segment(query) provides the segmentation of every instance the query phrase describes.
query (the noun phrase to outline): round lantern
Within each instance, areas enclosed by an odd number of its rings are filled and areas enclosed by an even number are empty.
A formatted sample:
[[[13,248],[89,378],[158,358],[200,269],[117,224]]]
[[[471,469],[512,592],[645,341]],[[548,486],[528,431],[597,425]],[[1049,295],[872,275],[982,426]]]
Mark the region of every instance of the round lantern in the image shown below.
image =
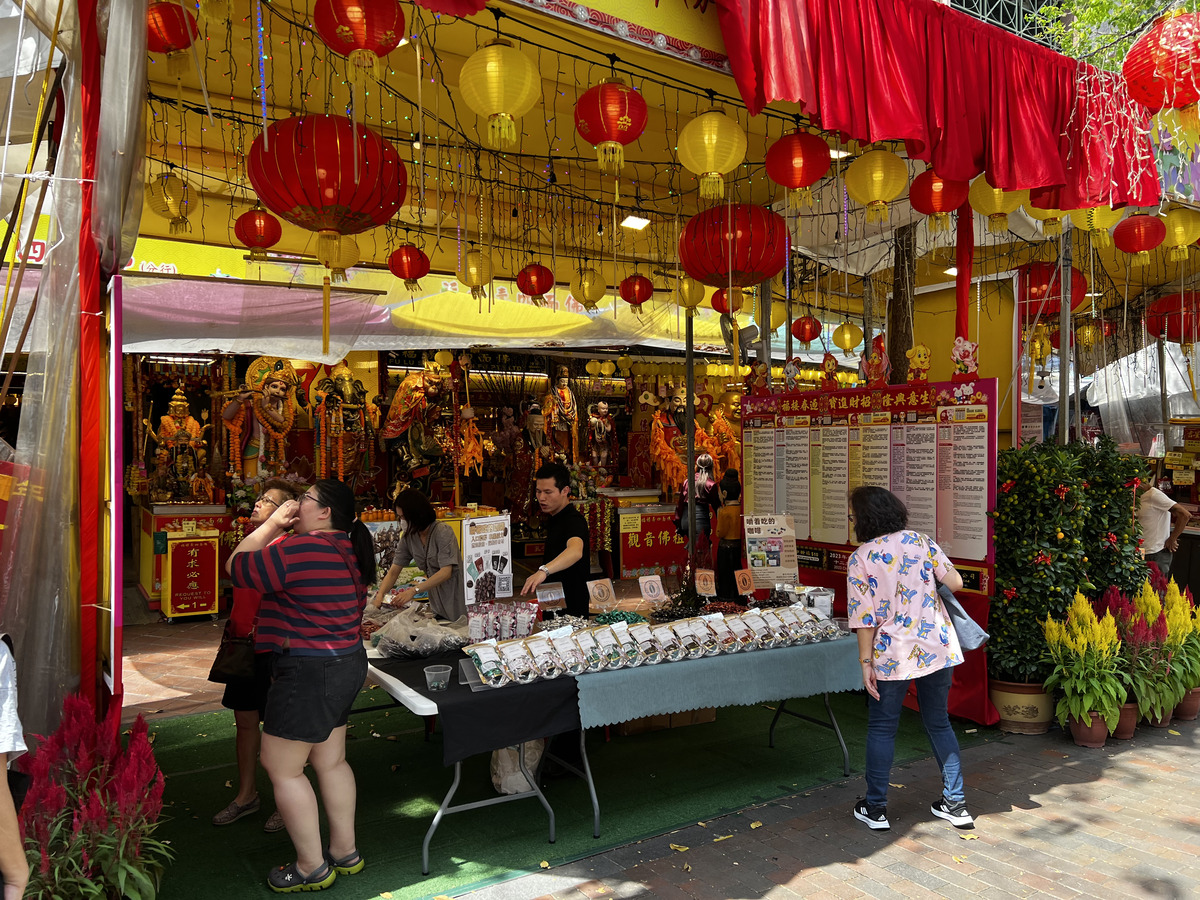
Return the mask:
[[[453,353],[448,350],[439,350],[434,355],[433,361],[439,366],[444,369],[449,369],[453,362],[454,358]]]
[[[254,140],[247,161],[247,174],[262,203],[278,216],[299,227],[318,232],[318,243],[328,245],[327,253],[333,253],[339,235],[357,234],[388,222],[403,203],[407,189],[407,172],[394,146],[371,129],[338,115],[303,115],[274,122]]]
[[[949,229],[950,221],[950,213],[960,208],[967,199],[970,185],[966,182],[948,180],[940,177],[930,168],[916,176],[913,180],[909,193],[910,204],[917,212],[930,217],[929,230],[933,232],[945,231]]]
[[[519,271],[516,279],[519,290],[530,297],[534,304],[540,306],[545,298],[545,294],[553,290],[555,286],[555,278],[553,272],[547,267],[540,264],[534,263],[526,266]]]
[[[1131,97],[1154,112],[1166,107],[1184,110],[1184,119],[1196,120],[1196,105],[1200,97],[1200,14],[1177,9],[1159,18],[1146,33],[1131,46],[1122,64],[1122,71]]]
[[[797,130],[781,137],[767,151],[765,159],[766,172],[770,179],[790,192],[789,202],[794,205],[811,205],[811,187],[827,173],[831,165],[830,149],[825,140],[819,136],[802,130]]]
[[[652,281],[646,276],[639,274],[629,276],[622,280],[619,286],[620,295],[632,308],[634,312],[640,315],[642,305],[654,294],[654,287]]]
[[[1188,246],[1200,239],[1200,212],[1186,207],[1176,207],[1168,211],[1164,217],[1166,233],[1163,243],[1169,249],[1168,258],[1179,263],[1188,259]]]
[[[793,337],[801,343],[804,349],[808,349],[811,343],[819,337],[823,329],[820,321],[810,314],[797,319],[792,323],[791,330]]]
[[[360,260],[360,254],[357,242],[350,236],[340,236],[332,246],[328,244],[318,244],[317,257],[320,263],[330,270],[330,280],[335,283],[347,281],[347,270],[357,264]]]
[[[576,130],[583,139],[594,146],[601,171],[615,176],[624,164],[624,147],[638,139],[645,130],[648,117],[647,105],[641,94],[630,87],[620,78],[613,77],[587,90],[576,102],[574,116]]]
[[[1161,297],[1149,304],[1146,311],[1146,330],[1153,337],[1161,337],[1180,344],[1185,355],[1190,355],[1192,346],[1200,334],[1200,310],[1197,302],[1200,298],[1200,294],[1192,291],[1181,293],[1175,293]]]
[[[600,371],[603,376],[610,377],[616,372],[617,366],[612,360],[605,360],[600,365]]]
[[[1033,206],[1031,202],[1027,202],[1022,206],[1027,215],[1041,222],[1043,234],[1047,236],[1057,236],[1062,234],[1062,218],[1065,214],[1062,210],[1054,209],[1044,209]]]
[[[626,355],[619,356],[616,362],[617,366],[622,372],[627,374],[632,372],[632,368],[634,364],[632,358]]]
[[[675,294],[675,301],[678,306],[686,310],[687,316],[692,317],[696,316],[696,310],[704,300],[705,294],[704,285],[687,275],[679,278]]]
[[[146,188],[146,202],[152,211],[170,221],[170,234],[178,234],[190,230],[188,214],[191,197],[190,186],[177,176],[168,173],[149,183]]]
[[[710,301],[712,309],[721,315],[731,316],[735,314],[742,308],[744,296],[740,288],[735,287],[731,289],[720,289],[715,291]]]
[[[594,378],[600,374],[600,362],[597,360],[589,360],[585,365],[585,372],[590,376]]]
[[[348,77],[353,84],[365,84],[369,76],[377,80],[381,77],[381,60],[397,47],[404,36],[405,18],[398,0],[316,0],[313,12],[313,25],[324,43],[335,53],[347,57],[349,64]]]
[[[1088,320],[1079,324],[1076,329],[1075,338],[1080,350],[1086,352],[1091,350],[1098,345],[1104,337],[1102,325],[1092,320]]]
[[[1095,208],[1073,210],[1069,213],[1073,226],[1079,229],[1090,233],[1095,244],[1101,247],[1109,247],[1112,243],[1110,229],[1120,221],[1123,214],[1123,210],[1114,210],[1106,206],[1093,207]]]
[[[479,49],[466,60],[460,72],[459,89],[468,107],[478,115],[487,119],[486,145],[494,148],[509,149],[516,146],[518,135],[515,120],[529,112],[541,97],[542,91],[541,79],[536,65],[527,55],[518,50],[507,40],[497,39]]]
[[[994,188],[985,175],[980,174],[971,184],[968,197],[973,211],[988,217],[990,232],[1002,232],[1008,229],[1008,215],[1020,208],[1028,199],[1030,193],[1026,190],[1016,191],[1004,191]]]
[[[183,5],[173,0],[161,0],[149,4],[147,11],[147,48],[149,52],[167,55],[168,73],[173,77],[181,75],[186,68],[187,58],[186,52],[192,45],[198,35],[196,19]]]
[[[888,203],[902,194],[908,184],[908,169],[903,159],[891,151],[876,149],[865,153],[850,164],[845,173],[845,186],[850,198],[867,209],[866,223],[885,222],[888,215]]]
[[[850,356],[852,350],[862,342],[864,335],[862,329],[847,319],[833,331],[832,342],[844,351],[844,355]]]
[[[461,263],[457,276],[459,281],[470,289],[471,296],[476,299],[480,299],[484,296],[485,288],[491,283],[493,276],[493,268],[490,256],[478,250],[472,250],[463,254]]]
[[[1018,267],[1018,280],[1017,312],[1022,326],[1026,327],[1037,321],[1043,323],[1057,322],[1061,310],[1062,292],[1062,268],[1053,262],[1037,261]],[[1071,273],[1071,283],[1072,313],[1080,310],[1087,302],[1088,282],[1082,272],[1072,266]]]
[[[267,259],[266,250],[278,243],[282,236],[282,228],[280,222],[268,212],[256,204],[253,208],[239,216],[234,225],[234,232],[237,239],[250,250],[250,260],[262,262]]]
[[[1163,220],[1156,216],[1142,214],[1132,216],[1121,221],[1113,230],[1112,237],[1118,249],[1132,256],[1131,265],[1135,267],[1144,267],[1150,263],[1150,251],[1160,246],[1166,237],[1167,229]]]
[[[589,268],[583,268],[572,281],[570,287],[571,293],[575,300],[589,310],[595,310],[599,302],[604,296],[608,289],[606,281],[596,270]]]
[[[760,326],[760,330],[774,332],[786,323],[788,317],[787,312],[787,304],[781,301],[773,301],[771,304],[770,313],[769,328],[764,329],[759,321],[761,313],[760,305],[756,304],[754,311],[754,321]]]
[[[692,278],[714,287],[749,287],[771,279],[783,269],[788,251],[788,234],[785,220],[775,212],[747,204],[736,204],[731,206],[721,205],[704,211],[690,218],[679,239],[679,255],[684,269]]]
[[[699,177],[699,192],[702,199],[718,199],[724,197],[724,176],[735,169],[745,158],[747,143],[746,135],[738,122],[718,108],[713,108],[687,123],[679,133],[677,141],[677,150],[680,163],[689,171]]]
[[[428,274],[430,270],[430,262],[427,256],[421,249],[410,243],[406,243],[400,246],[390,254],[387,265],[391,273],[398,278],[402,279],[406,288],[411,291],[417,291],[420,287],[419,280]]]

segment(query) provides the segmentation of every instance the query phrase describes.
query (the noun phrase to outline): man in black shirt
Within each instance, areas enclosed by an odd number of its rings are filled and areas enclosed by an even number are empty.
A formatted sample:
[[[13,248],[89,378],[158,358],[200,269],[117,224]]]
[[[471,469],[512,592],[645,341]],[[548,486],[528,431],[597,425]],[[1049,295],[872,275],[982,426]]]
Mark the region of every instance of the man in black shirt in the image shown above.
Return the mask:
[[[547,581],[560,581],[563,586],[567,611],[572,615],[587,617],[589,610],[589,597],[586,585],[590,574],[589,528],[586,519],[570,502],[570,476],[566,467],[559,463],[546,463],[535,472],[535,496],[545,519],[546,538],[542,564],[526,581],[521,591],[523,595],[533,594],[538,586]]]

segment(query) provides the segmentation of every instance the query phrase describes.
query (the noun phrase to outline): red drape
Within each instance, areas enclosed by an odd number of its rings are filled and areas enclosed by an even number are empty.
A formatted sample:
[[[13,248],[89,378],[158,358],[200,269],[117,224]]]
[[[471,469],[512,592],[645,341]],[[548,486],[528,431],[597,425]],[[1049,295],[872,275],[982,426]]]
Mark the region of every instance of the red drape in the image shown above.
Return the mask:
[[[1146,129],[1148,114],[1129,99],[1122,80],[930,0],[716,0],[726,48],[743,100],[754,115],[771,101],[797,102],[822,127],[862,141],[905,140],[911,157],[929,161],[941,177],[966,181],[985,171],[994,185],[1004,190],[1033,189],[1040,203],[1066,209],[1103,203],[1148,205],[1159,202],[1159,185]]]

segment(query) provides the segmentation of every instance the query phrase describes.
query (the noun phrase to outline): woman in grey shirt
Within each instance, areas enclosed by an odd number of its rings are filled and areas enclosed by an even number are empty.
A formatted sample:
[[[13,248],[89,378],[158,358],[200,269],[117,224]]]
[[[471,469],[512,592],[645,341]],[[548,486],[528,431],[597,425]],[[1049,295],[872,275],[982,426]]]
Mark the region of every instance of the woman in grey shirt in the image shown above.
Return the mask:
[[[436,513],[428,499],[418,491],[407,489],[397,494],[393,504],[403,534],[395,550],[392,563],[370,605],[378,607],[394,585],[403,568],[413,564],[426,574],[428,580],[400,590],[394,605],[401,606],[412,600],[419,590],[428,591],[430,607],[439,618],[454,620],[466,615],[465,588],[460,570],[462,554],[451,526],[437,520]]]

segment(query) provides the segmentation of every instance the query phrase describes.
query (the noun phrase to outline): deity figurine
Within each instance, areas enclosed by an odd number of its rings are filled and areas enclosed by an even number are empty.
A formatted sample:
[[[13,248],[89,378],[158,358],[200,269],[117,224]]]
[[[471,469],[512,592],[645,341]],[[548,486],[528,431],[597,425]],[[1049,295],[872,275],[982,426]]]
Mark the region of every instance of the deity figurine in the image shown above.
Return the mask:
[[[870,346],[860,359],[860,373],[865,379],[867,388],[879,388],[886,387],[891,370],[891,364],[886,351],[884,334],[878,334],[872,340]]]
[[[710,430],[718,451],[713,455],[718,467],[721,471],[731,468],[741,473],[742,466],[741,413],[742,394],[731,391],[726,391],[720,395],[710,414]]]
[[[167,451],[172,465],[182,456],[188,456],[188,466],[195,471],[203,470],[207,462],[207,442],[204,434],[212,427],[211,422],[202,426],[190,413],[188,400],[179,386],[168,404],[168,414],[161,416],[157,433],[153,428],[149,418],[143,419],[149,437],[154,440],[160,449]],[[191,490],[186,490],[176,496],[188,496]],[[207,418],[207,410],[202,415]]]
[[[545,421],[539,405],[534,401],[528,405],[523,426],[514,441],[512,473],[509,480],[506,501],[511,511],[514,527],[519,535],[525,537],[537,530],[540,522],[538,506],[533,502],[534,474],[539,467],[552,459],[552,452],[545,439]]]
[[[609,404],[602,400],[589,406],[588,442],[589,452],[592,464],[599,468],[608,469],[610,462],[617,454],[617,437],[609,410]]]
[[[428,491],[434,463],[443,457],[443,449],[435,434],[437,423],[441,416],[441,405],[448,394],[445,371],[437,363],[427,362],[422,370],[409,373],[400,383],[393,395],[386,419],[379,433],[381,445],[397,452],[402,472],[410,485],[419,490]]]
[[[317,478],[338,478],[357,491],[371,475],[375,434],[379,427],[379,407],[368,398],[368,392],[360,380],[355,379],[349,367],[343,362],[334,367],[316,386],[317,403],[314,408],[316,472]]]
[[[569,385],[569,370],[564,366],[560,366],[555,387],[543,398],[542,411],[545,421],[546,435],[552,445],[553,453],[564,456],[568,466],[578,465],[579,461],[578,429],[579,421],[576,399]]]
[[[289,393],[298,386],[299,380],[289,360],[271,357],[260,357],[252,362],[247,370],[244,384],[235,397],[227,402],[222,410],[228,442],[229,471],[246,479],[260,475],[281,475],[287,470],[287,438],[295,423],[296,405]],[[303,398],[300,394],[296,399],[303,404]],[[248,412],[250,421],[246,428]]]

